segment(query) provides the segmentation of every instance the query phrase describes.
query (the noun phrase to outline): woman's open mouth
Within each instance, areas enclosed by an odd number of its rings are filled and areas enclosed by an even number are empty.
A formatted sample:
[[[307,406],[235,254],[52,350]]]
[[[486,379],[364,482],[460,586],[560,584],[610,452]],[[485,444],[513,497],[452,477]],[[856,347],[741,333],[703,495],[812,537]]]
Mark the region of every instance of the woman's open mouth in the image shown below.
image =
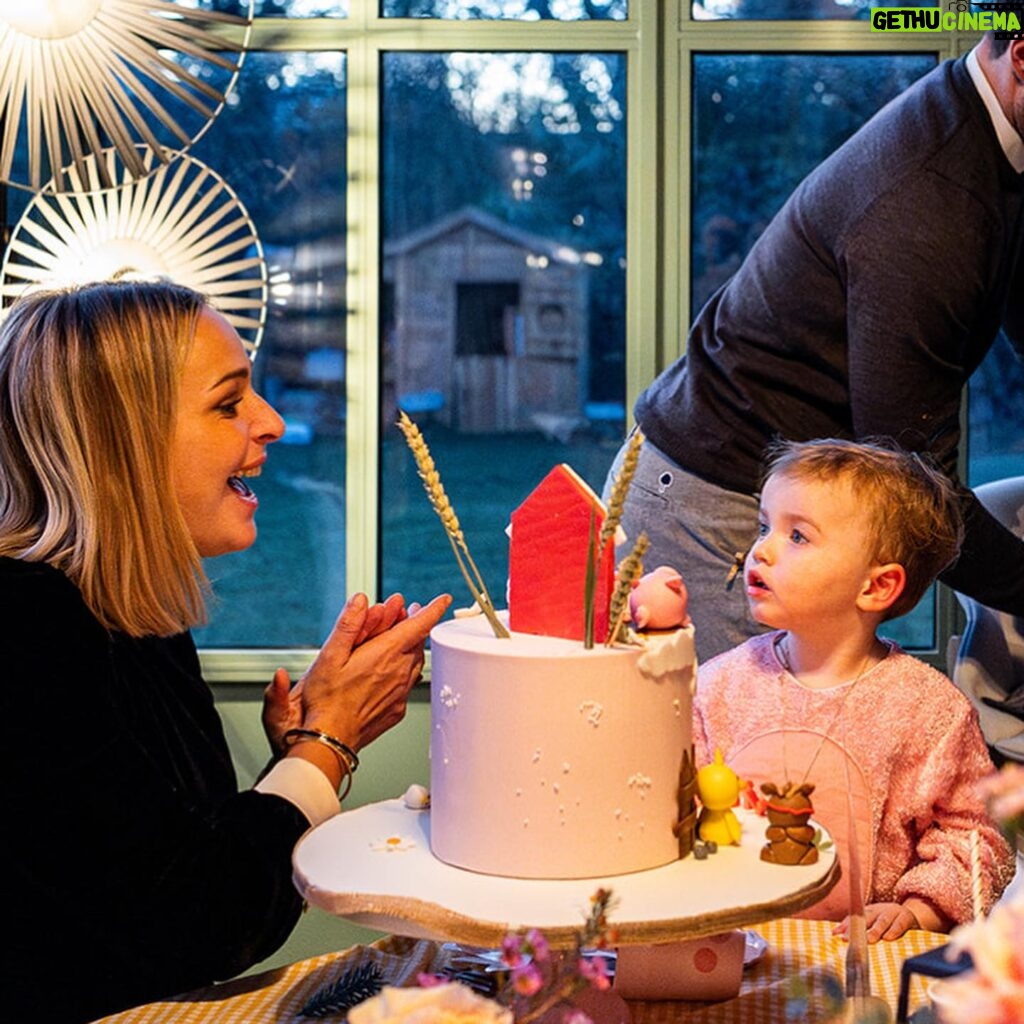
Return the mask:
[[[246,500],[251,500],[256,497],[255,493],[247,483],[246,478],[256,477],[261,474],[261,467],[258,466],[251,469],[242,470],[237,474],[230,476],[227,482],[229,487]]]

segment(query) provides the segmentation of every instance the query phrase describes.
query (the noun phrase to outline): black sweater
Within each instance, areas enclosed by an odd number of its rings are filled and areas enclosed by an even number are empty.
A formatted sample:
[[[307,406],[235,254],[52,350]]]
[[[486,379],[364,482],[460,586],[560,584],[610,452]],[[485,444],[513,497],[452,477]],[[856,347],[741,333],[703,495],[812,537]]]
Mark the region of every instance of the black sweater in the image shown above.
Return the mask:
[[[931,452],[954,481],[960,436],[959,415],[962,389],[1003,327],[1018,350],[1024,354],[1024,261],[1021,257],[1023,181],[1007,160],[963,59],[941,65],[888,105],[804,180],[761,236],[737,273],[710,299],[692,327],[686,354],[650,386],[637,402],[635,418],[648,438],[682,467],[728,490],[757,493],[765,448],[774,439],[889,437],[911,450]],[[1024,615],[1024,544],[990,517],[968,490],[961,488],[968,536],[959,562],[943,580],[987,604]]]
[[[189,635],[136,640],[101,628],[65,575],[50,567],[0,558],[0,663],[4,723],[0,772],[0,805],[5,828],[0,876],[7,948],[1,958],[4,1013],[12,1020],[84,1021],[234,975],[273,952],[293,928],[302,904],[291,882],[291,851],[309,823],[296,807],[279,797],[238,790],[223,731]]]

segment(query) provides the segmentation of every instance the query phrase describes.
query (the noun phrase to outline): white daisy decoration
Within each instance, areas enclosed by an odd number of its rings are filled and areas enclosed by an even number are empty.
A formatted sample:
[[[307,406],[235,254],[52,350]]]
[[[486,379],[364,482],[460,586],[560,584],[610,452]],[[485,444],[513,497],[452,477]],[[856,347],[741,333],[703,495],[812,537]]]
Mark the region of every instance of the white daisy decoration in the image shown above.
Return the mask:
[[[399,853],[406,852],[416,847],[415,841],[408,837],[400,835],[389,835],[379,838],[371,843],[371,849],[376,852],[389,853]]]

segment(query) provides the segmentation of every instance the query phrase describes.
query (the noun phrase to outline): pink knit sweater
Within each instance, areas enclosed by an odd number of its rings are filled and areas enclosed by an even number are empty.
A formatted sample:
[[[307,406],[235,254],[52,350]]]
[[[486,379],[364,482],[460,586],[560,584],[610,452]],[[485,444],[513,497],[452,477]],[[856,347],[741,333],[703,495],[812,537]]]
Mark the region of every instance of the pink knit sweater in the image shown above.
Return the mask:
[[[694,709],[694,740],[697,765],[707,763],[719,747],[726,761],[757,786],[763,781],[815,782],[815,817],[836,837],[843,866],[847,870],[848,790],[854,794],[856,834],[863,861],[865,902],[900,902],[912,896],[924,899],[960,923],[972,917],[971,831],[977,829],[982,881],[981,898],[987,911],[1014,875],[1014,854],[988,816],[975,790],[977,781],[994,770],[970,704],[948,678],[891,644],[888,656],[856,682],[822,690],[807,689],[781,665],[772,642],[777,634],[764,634],[700,666]],[[831,903],[810,916],[839,918],[849,911],[848,882],[840,882]]]

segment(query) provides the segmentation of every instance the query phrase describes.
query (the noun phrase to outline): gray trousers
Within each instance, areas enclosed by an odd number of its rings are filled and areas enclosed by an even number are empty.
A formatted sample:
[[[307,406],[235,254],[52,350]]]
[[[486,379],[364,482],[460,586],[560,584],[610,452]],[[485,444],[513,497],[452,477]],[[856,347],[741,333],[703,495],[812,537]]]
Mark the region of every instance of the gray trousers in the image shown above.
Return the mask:
[[[647,440],[640,450],[637,470],[628,493],[622,524],[629,540],[616,552],[619,560],[627,554],[641,531],[646,532],[651,545],[644,559],[645,572],[667,564],[681,572],[689,594],[689,610],[695,626],[698,659],[702,662],[764,630],[750,617],[745,597],[742,564],[734,577],[730,573],[757,538],[758,497],[725,490],[685,471]],[[627,449],[624,444],[613,463],[604,487],[605,502]]]

